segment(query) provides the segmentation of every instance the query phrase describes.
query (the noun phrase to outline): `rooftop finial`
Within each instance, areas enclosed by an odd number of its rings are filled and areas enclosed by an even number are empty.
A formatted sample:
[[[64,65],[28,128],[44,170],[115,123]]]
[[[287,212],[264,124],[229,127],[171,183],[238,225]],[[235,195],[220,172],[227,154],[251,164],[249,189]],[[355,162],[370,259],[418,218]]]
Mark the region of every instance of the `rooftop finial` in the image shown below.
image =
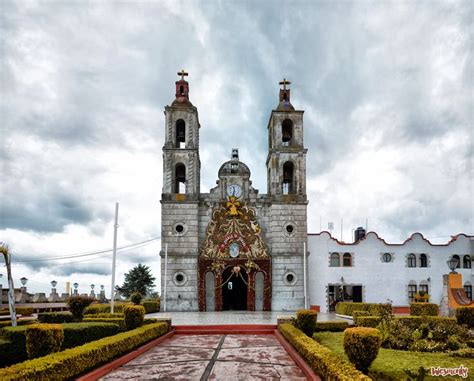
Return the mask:
[[[239,157],[238,148],[233,148],[232,151],[231,160],[239,160]]]
[[[285,77],[283,80],[284,81],[279,82],[279,84],[283,86],[283,90],[286,90],[287,89],[286,86],[291,84],[290,80],[289,82]]]
[[[189,75],[188,74],[188,73],[184,71],[186,70],[182,69],[181,72],[178,72],[177,75],[181,76],[181,80],[184,80],[184,77]]]

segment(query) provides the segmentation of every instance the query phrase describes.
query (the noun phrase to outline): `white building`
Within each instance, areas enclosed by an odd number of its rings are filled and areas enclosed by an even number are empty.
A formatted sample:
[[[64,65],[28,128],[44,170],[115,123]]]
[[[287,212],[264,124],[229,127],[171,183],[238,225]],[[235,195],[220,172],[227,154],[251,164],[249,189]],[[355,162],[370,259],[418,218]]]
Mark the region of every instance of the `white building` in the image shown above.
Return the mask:
[[[450,241],[444,244],[433,244],[420,233],[415,233],[403,243],[393,244],[387,243],[374,232],[369,232],[366,236],[363,228],[358,228],[355,235],[357,239],[352,243],[345,243],[333,238],[329,232],[308,235],[308,247],[310,254],[308,258],[308,292],[311,305],[319,305],[322,313],[333,309],[334,301],[340,300],[381,303],[391,301],[394,306],[407,307],[415,294],[419,291],[426,291],[430,296],[430,301],[439,304],[442,298],[443,284],[443,274],[449,273],[447,262],[453,255],[458,257],[459,268],[455,270],[462,274],[464,288],[468,296],[472,301],[472,289],[473,275],[471,265],[471,256],[474,252],[474,237],[461,234],[452,237]]]

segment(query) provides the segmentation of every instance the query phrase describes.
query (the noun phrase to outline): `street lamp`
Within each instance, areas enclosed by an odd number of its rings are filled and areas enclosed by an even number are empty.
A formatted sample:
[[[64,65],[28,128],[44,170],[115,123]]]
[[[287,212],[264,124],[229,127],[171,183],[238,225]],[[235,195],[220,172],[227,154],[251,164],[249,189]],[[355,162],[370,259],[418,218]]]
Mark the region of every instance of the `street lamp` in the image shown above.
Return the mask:
[[[25,277],[22,277],[20,280],[22,285],[25,286],[26,286],[26,285],[28,281],[29,280]]]
[[[94,291],[95,286],[96,285],[92,284],[90,286],[92,291],[93,289]]]
[[[53,280],[52,282],[51,280],[51,284],[52,288],[55,288],[57,284],[57,281]]]
[[[451,271],[450,274],[455,274],[458,273],[454,270],[457,268],[458,264],[458,259],[451,257],[452,258],[447,261],[448,266]]]
[[[78,290],[77,289],[79,284],[77,282],[73,284],[74,289]]]

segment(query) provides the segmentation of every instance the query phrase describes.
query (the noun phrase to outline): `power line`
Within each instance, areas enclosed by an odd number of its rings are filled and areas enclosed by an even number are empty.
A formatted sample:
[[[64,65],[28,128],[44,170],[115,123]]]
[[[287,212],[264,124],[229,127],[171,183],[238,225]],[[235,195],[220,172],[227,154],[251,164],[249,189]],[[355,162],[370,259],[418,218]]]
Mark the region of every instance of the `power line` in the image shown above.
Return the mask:
[[[53,257],[47,258],[15,261],[15,264],[23,263],[38,262],[67,259],[83,257],[90,256],[107,253],[112,252],[112,249],[108,249],[106,250],[102,250],[93,252],[89,252],[64,256]],[[116,249],[120,250],[137,246],[157,240],[162,237],[156,237],[138,243],[122,246]]]

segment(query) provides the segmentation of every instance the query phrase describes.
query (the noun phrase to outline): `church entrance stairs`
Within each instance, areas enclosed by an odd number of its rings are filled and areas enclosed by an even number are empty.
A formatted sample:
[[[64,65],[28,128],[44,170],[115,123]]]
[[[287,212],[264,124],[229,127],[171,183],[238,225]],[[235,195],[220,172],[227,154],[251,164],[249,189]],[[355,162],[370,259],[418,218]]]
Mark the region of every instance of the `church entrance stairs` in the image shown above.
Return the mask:
[[[276,331],[276,325],[267,324],[265,325],[227,325],[195,326],[190,325],[174,326],[172,331],[164,337],[153,342],[82,377],[79,381],[102,380],[193,380],[296,380],[320,380],[296,353]]]

